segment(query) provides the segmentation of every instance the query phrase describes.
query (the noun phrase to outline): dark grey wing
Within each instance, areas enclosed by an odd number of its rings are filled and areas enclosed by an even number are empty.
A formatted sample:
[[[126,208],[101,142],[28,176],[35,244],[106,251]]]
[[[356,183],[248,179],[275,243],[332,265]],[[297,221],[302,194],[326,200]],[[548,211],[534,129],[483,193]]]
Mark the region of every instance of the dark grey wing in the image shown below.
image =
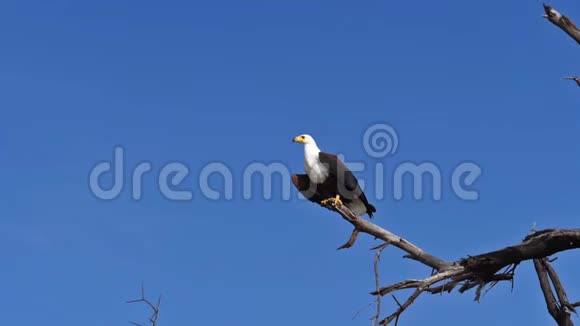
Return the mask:
[[[329,177],[332,177],[331,180],[336,180],[337,184],[336,187],[340,187],[339,184],[342,184],[348,193],[341,193],[341,197],[351,200],[358,198],[362,201],[366,208],[368,214],[372,219],[373,213],[377,211],[374,206],[369,203],[364,193],[360,187],[358,181],[353,173],[346,166],[342,161],[338,159],[335,155],[323,152],[319,152],[319,160],[328,167],[329,173]],[[338,188],[340,194],[340,188]]]
[[[329,171],[329,175],[336,178],[338,182],[342,183],[347,190],[353,192],[357,191],[361,193],[358,181],[354,175],[346,166],[343,162],[338,159],[335,155],[323,152],[319,152],[319,160],[328,167]],[[356,194],[357,196],[360,194]]]

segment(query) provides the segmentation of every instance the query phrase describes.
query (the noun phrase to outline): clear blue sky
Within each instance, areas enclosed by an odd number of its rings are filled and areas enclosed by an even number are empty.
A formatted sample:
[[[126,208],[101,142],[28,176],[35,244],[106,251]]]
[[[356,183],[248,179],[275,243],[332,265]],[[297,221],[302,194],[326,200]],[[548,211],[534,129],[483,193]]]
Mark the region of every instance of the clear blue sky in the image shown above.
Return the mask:
[[[124,301],[137,295],[142,281],[151,295],[164,294],[160,325],[367,325],[373,308],[352,321],[354,313],[373,299],[368,294],[374,287],[370,247],[378,243],[364,236],[354,249],[341,252],[334,251],[350,234],[350,226],[334,214],[301,200],[282,201],[277,187],[272,200],[242,200],[239,179],[250,162],[283,162],[294,172],[302,171],[303,150],[289,140],[303,131],[313,135],[325,151],[346,153],[351,160],[377,162],[365,155],[360,139],[367,125],[387,121],[400,133],[399,151],[385,163],[433,161],[447,174],[461,161],[476,161],[485,171],[475,186],[482,198],[475,202],[462,202],[444,189],[442,200],[371,200],[378,210],[375,222],[404,236],[449,261],[519,242],[531,227],[578,227],[580,88],[560,77],[580,72],[577,44],[544,19],[541,2],[389,1],[193,1],[141,2],[5,1],[0,5],[0,174],[2,182],[0,205],[0,305],[5,325],[126,325],[131,320],[146,322],[144,307],[126,305]],[[403,317],[402,325],[448,324],[495,325],[549,325],[552,321],[546,310],[531,263],[520,265],[512,293],[508,284],[499,284],[477,305],[471,293],[421,298]],[[115,201],[100,201],[89,192],[88,177],[92,165],[111,158],[115,144],[125,146],[128,167],[149,160],[154,172],[144,179],[143,200],[133,201],[128,186]],[[231,167],[236,184],[233,201],[204,199],[199,190],[197,174],[206,163],[217,161]],[[194,200],[186,202],[169,201],[159,193],[154,176],[166,162],[181,161],[192,171],[181,187],[193,189]],[[416,263],[401,259],[402,252],[390,248],[383,256],[382,283],[426,276],[431,271]],[[579,258],[568,252],[554,264],[568,288],[571,300],[580,300]],[[572,2],[554,1],[556,9],[580,20],[580,6]],[[383,311],[390,312],[395,306],[387,297]]]

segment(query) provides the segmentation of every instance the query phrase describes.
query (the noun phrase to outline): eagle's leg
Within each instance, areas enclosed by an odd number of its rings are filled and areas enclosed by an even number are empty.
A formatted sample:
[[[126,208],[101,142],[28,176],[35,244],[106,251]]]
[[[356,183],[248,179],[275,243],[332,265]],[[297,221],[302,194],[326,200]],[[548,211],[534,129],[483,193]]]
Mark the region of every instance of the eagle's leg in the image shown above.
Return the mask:
[[[349,248],[353,246],[356,240],[358,235],[361,232],[356,228],[355,228],[352,233],[348,241],[337,249],[338,250],[345,249]]]
[[[326,206],[330,203],[332,203],[335,205],[343,205],[343,203],[340,198],[340,195],[336,195],[336,197],[325,199],[320,202],[322,206],[323,205]]]

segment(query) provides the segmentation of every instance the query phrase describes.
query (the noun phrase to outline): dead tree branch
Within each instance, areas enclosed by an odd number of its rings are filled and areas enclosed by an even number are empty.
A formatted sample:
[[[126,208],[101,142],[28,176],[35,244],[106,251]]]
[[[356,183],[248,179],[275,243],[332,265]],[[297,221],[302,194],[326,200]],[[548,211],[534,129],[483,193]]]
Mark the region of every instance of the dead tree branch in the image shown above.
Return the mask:
[[[545,4],[543,4],[544,9],[545,13],[544,18],[546,18],[552,23],[561,29],[571,37],[580,45],[580,31],[570,19],[564,15],[563,15],[550,6]]]
[[[571,304],[568,299],[566,292],[556,272],[550,264],[547,258],[542,258],[540,259],[534,259],[534,265],[546,303],[548,311],[559,326],[572,326],[574,325],[571,319],[571,313],[575,311],[576,304]],[[554,291],[556,292],[556,296],[554,295]]]
[[[157,324],[159,316],[159,310],[161,302],[161,297],[160,295],[156,303],[157,304],[154,304],[146,298],[144,286],[142,284],[141,289],[141,297],[138,299],[130,300],[125,303],[127,303],[131,304],[136,303],[144,303],[149,307],[153,314],[149,317],[149,321],[152,326],[157,326]],[[133,325],[138,326],[143,326],[143,325],[135,322],[131,322]]]
[[[438,271],[448,269],[457,268],[456,264],[449,262],[443,260],[428,253],[412,243],[386,230],[381,227],[366,220],[358,217],[354,214],[344,205],[336,205],[332,202],[326,207],[339,213],[342,217],[353,225],[355,229],[361,232],[369,234],[386,242],[408,253],[405,257],[418,261]]]
[[[578,86],[580,86],[580,77],[576,76],[568,76],[570,77],[565,77],[562,79],[566,80],[570,80],[574,81],[577,85]]]
[[[379,325],[386,325],[394,321],[397,323],[402,313],[410,307],[423,293],[440,294],[444,292],[450,292],[459,286],[458,291],[462,293],[476,287],[474,300],[479,301],[484,294],[500,282],[507,281],[513,282],[516,267],[522,262],[528,260],[541,260],[556,253],[568,250],[580,248],[580,229],[548,229],[534,232],[526,237],[521,243],[498,250],[474,256],[470,256],[454,261],[447,261],[433,255],[420,248],[409,241],[388,231],[383,228],[353,214],[346,206],[330,201],[325,207],[340,214],[343,218],[354,226],[356,234],[360,232],[368,234],[400,249],[407,253],[404,257],[417,261],[433,269],[433,274],[423,279],[409,279],[377,289],[370,294],[381,297],[405,289],[416,289],[402,304],[393,296],[398,306],[396,311],[381,321]],[[575,307],[580,306],[580,302],[572,304],[568,301],[559,279],[549,264],[545,260],[545,275],[550,278],[555,287],[559,300],[560,313],[566,315],[568,320]],[[555,297],[545,290],[545,282],[538,272],[549,309],[554,305],[550,302],[556,302]],[[561,325],[572,326],[571,322]],[[375,258],[376,265],[379,258]],[[375,267],[375,274],[379,270]],[[380,307],[377,312],[380,316]]]
[[[388,243],[383,243],[383,244],[370,249],[374,250],[378,250],[375,256],[374,266],[375,280],[376,291],[380,291],[381,286],[380,285],[380,277],[379,266],[381,255],[383,251],[388,245]],[[377,308],[375,317],[373,317],[374,325],[379,325],[380,321],[382,302],[382,296],[377,296]]]

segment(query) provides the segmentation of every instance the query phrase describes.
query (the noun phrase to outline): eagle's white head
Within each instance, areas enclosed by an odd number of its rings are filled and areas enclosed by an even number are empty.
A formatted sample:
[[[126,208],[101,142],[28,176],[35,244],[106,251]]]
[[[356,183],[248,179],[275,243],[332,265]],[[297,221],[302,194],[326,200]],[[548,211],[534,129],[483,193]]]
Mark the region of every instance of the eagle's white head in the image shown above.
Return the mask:
[[[320,162],[319,157],[319,153],[321,152],[312,136],[307,134],[303,134],[296,137],[291,141],[298,143],[304,144],[304,167],[305,171],[308,175],[311,181],[315,183],[322,183],[327,178],[328,174],[328,169],[325,165]]]
[[[301,143],[306,145],[311,144],[317,145],[316,144],[316,143],[312,136],[311,136],[307,134],[303,134],[293,138],[293,142]]]

